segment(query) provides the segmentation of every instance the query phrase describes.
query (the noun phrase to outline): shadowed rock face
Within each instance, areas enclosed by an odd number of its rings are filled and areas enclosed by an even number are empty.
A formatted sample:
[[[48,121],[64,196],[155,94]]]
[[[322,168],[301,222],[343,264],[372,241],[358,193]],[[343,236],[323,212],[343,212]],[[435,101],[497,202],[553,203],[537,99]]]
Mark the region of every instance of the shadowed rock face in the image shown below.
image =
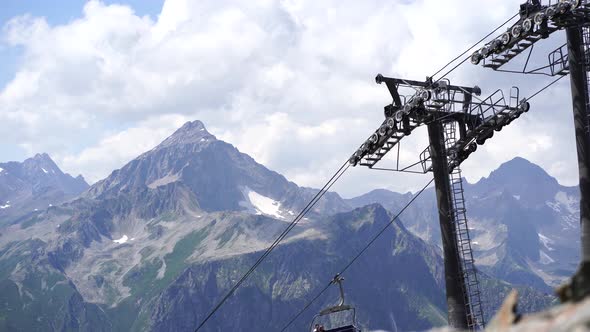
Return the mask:
[[[205,327],[205,331],[230,330],[235,331],[280,330],[304,304],[327,284],[326,275],[330,276],[346,265],[349,259],[365,245],[369,238],[380,230],[391,218],[381,206],[373,205],[336,215],[321,222],[331,226],[325,240],[299,241],[277,248],[256,274],[229,300],[227,304]],[[420,329],[443,321],[444,300],[440,283],[442,277],[441,262],[433,249],[406,231],[401,224],[397,223],[347,273],[345,284],[347,302],[358,306],[360,324],[392,329],[394,323],[401,329]],[[153,306],[148,310],[154,331],[179,330],[188,331],[199,323],[203,316],[233,284],[233,278],[253,264],[259,254],[249,254],[224,260],[198,263],[183,272],[172,286],[168,287],[154,299]],[[337,302],[337,288],[330,290],[291,327],[293,331],[306,330],[313,315],[322,308]],[[420,308],[425,309],[422,319],[416,316]],[[251,310],[243,310],[244,303],[249,303]]]
[[[50,205],[57,205],[77,196],[89,187],[81,175],[75,178],[68,174],[64,174],[49,156],[45,153],[36,155],[32,158],[27,159],[23,162],[14,162],[0,163],[0,225],[16,220],[20,217],[32,212],[36,209],[45,209]]]

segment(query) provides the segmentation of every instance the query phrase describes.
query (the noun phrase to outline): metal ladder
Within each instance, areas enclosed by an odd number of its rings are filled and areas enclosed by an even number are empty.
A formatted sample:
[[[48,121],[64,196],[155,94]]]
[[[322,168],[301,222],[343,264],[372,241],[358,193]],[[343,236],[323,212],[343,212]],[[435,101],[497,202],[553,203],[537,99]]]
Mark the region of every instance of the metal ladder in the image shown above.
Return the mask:
[[[468,321],[468,328],[471,330],[483,330],[485,326],[481,296],[472,250],[466,214],[464,192],[460,167],[457,165],[451,171],[449,175],[450,181],[451,196],[452,218],[455,224],[455,231],[457,246],[460,258],[460,264],[462,272],[462,278],[464,282],[463,289],[466,306]],[[445,142],[446,150],[455,145],[456,141],[456,122],[446,122],[444,126]]]

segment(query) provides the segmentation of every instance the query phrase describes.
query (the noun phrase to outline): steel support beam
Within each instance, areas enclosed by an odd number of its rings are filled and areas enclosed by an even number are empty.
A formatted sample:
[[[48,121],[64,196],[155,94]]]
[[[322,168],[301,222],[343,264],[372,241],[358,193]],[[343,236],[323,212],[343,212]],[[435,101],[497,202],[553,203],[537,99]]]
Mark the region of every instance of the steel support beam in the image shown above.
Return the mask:
[[[590,262],[590,129],[588,126],[588,96],[587,65],[585,60],[581,27],[574,27],[566,29],[569,59],[570,77],[573,108],[573,114],[575,130],[579,174],[580,200],[580,219],[582,254],[580,270],[576,274],[572,283],[571,295],[574,300],[580,299],[590,294],[590,275],[587,275]]]
[[[590,295],[590,168],[590,130],[588,120],[588,97],[587,64],[584,57],[582,27],[573,27],[566,29],[569,58],[570,76],[573,109],[573,113],[578,161],[580,197],[580,220],[582,256],[580,266],[569,282],[559,288],[557,292],[563,302],[572,301],[579,301]]]
[[[452,217],[451,194],[448,164],[445,151],[444,140],[443,125],[441,121],[436,121],[428,125],[428,132],[430,143],[430,152],[435,185],[437,202],[442,239],[443,254],[445,271],[446,293],[448,312],[448,319],[449,325],[455,328],[465,330],[468,328],[467,316],[465,298],[463,290],[463,286],[464,280],[460,265],[460,258],[456,241],[454,218]]]
[[[566,29],[567,34],[572,100],[578,162],[581,198],[580,203],[580,216],[582,248],[582,261],[590,261],[590,135],[588,126],[587,93],[587,77],[582,38],[582,27],[575,27]]]

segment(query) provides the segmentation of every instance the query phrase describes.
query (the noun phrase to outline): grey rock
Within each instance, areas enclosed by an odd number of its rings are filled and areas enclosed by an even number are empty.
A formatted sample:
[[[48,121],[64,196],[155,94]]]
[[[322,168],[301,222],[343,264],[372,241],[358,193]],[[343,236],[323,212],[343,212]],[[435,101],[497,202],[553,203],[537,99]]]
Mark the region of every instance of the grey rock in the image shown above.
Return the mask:
[[[50,205],[58,205],[77,196],[89,187],[81,175],[75,178],[63,172],[46,153],[36,155],[22,162],[14,162],[0,163],[0,225],[16,221],[36,210],[45,210]]]

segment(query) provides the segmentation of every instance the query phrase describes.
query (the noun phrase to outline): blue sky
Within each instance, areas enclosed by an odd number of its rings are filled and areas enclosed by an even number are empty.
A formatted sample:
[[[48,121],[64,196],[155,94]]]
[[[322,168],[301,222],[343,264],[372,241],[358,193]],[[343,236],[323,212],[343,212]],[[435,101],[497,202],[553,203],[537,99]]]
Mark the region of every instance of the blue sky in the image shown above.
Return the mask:
[[[80,17],[83,7],[86,1],[82,0],[57,0],[53,1],[33,0],[2,0],[2,10],[0,13],[0,22],[5,22],[13,17],[27,14],[46,17],[49,22],[53,24],[63,24]],[[106,0],[102,3],[109,4],[116,3],[130,5],[139,16],[148,15],[155,18],[162,8],[163,0],[138,0],[118,1]]]
[[[87,2],[83,0],[57,0],[53,1],[33,0],[3,0],[0,15],[0,26],[4,26],[7,21],[16,16],[29,15],[40,17],[45,17],[48,22],[53,25],[58,25],[65,24],[80,17],[84,4]],[[0,86],[4,86],[9,79],[14,75],[17,67],[22,50],[18,48],[11,48],[0,44],[0,60],[2,64],[0,67]],[[132,7],[139,16],[148,15],[154,19],[156,19],[162,7],[163,0],[145,0],[115,1],[110,0],[102,2],[107,4],[118,3],[123,3]]]
[[[210,132],[300,185],[318,187],[346,160],[383,120],[383,106],[392,101],[385,88],[374,83],[375,74],[422,80],[516,12],[519,4],[513,0],[419,0],[415,1],[349,0],[258,0],[248,1],[228,0],[62,1],[3,0],[0,16],[0,138],[0,161],[21,160],[40,152],[48,152],[61,168],[75,175],[82,173],[90,182],[96,182],[161,141],[188,120],[202,120]],[[531,111],[490,140],[464,163],[464,176],[474,182],[518,155],[540,165],[564,184],[576,185],[577,175],[568,82],[564,80],[535,99]],[[551,79],[497,73],[466,63],[448,77],[454,84],[481,87],[485,97],[500,87],[508,94],[510,87],[517,84],[525,97]],[[382,187],[401,192],[418,188],[429,179],[423,176],[383,174],[356,168],[335,189],[348,197]],[[402,162],[412,163],[427,144],[426,135],[417,133],[402,143]],[[542,42],[533,61],[546,61],[546,52],[561,44],[561,33],[557,38]]]
[[[0,15],[0,27],[2,27],[11,19],[15,17],[26,15],[45,18],[48,23],[52,25],[63,25],[76,19],[80,18],[84,6],[87,0],[58,0],[54,1],[32,0],[3,0]],[[0,62],[3,64],[0,67],[0,87],[4,87],[14,76],[19,66],[22,62],[23,48],[19,47],[10,47],[0,42]],[[106,0],[102,3],[109,4],[124,4],[132,7],[136,14],[140,16],[148,15],[155,21],[162,8],[164,0],[131,0],[122,2],[118,1]],[[28,157],[29,152],[12,143],[0,142],[0,149],[2,153],[0,160],[4,161],[13,160],[21,160]],[[110,126],[116,126],[115,123]]]

